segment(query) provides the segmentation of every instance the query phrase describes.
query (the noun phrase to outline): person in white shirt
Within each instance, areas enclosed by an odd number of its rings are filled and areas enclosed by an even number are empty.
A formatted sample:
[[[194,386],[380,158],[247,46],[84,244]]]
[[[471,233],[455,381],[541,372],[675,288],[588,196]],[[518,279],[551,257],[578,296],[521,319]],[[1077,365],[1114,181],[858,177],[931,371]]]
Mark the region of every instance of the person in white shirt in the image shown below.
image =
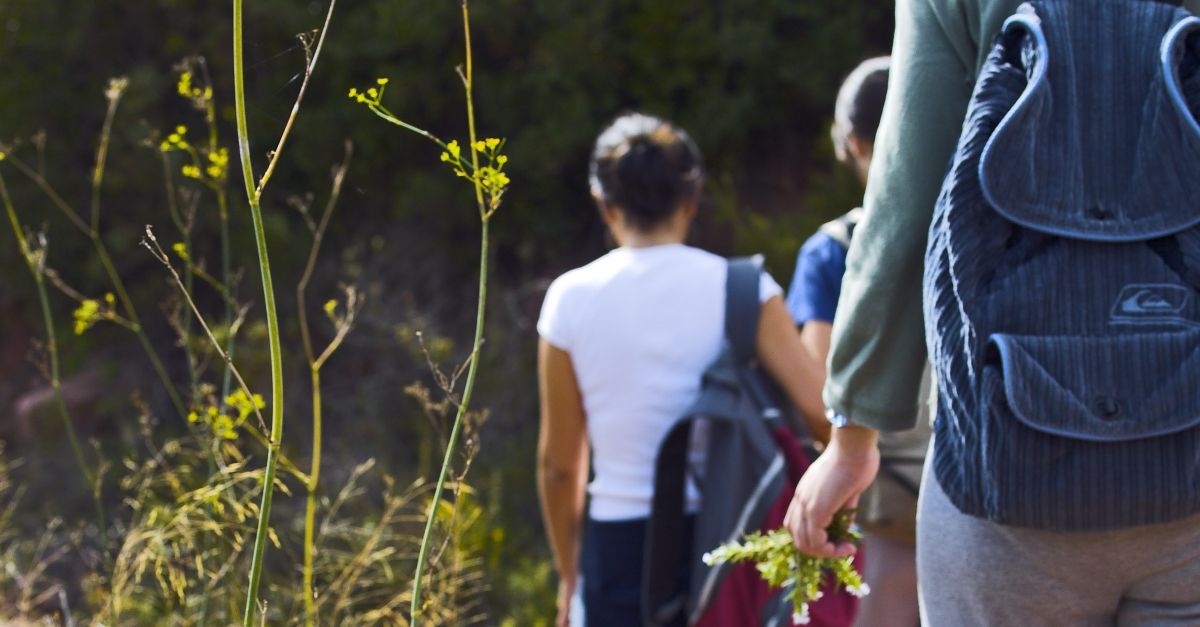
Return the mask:
[[[619,117],[598,137],[590,166],[591,190],[603,219],[619,247],[591,263],[561,275],[548,289],[538,325],[541,420],[538,454],[538,482],[546,528],[560,578],[557,625],[565,626],[582,570],[584,611],[587,625],[639,625],[643,535],[652,497],[654,460],[664,435],[698,395],[702,372],[715,360],[723,344],[726,262],[722,257],[683,244],[696,213],[703,184],[702,156],[686,132],[664,120],[639,113]],[[782,299],[779,285],[765,273],[759,290],[763,303],[757,338],[758,357],[769,374],[785,389],[804,417],[807,430],[826,442],[829,432],[820,398],[803,393],[819,384],[823,368],[803,344]],[[595,476],[586,489],[591,498],[585,523],[584,506],[589,460]],[[692,489],[688,501],[694,512],[699,499]]]

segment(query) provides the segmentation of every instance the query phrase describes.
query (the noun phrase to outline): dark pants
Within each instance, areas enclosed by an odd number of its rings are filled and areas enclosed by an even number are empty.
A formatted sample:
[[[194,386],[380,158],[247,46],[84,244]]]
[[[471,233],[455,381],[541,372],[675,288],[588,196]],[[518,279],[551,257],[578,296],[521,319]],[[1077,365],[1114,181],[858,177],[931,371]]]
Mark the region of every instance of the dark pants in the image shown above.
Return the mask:
[[[646,519],[619,521],[596,521],[588,519],[581,554],[582,593],[586,627],[635,627],[643,624],[641,611],[644,550],[646,527]],[[687,563],[681,563],[678,572],[685,590],[689,573]],[[686,534],[686,545],[690,547],[693,530],[690,522],[682,532]],[[686,625],[686,617],[681,616],[677,622],[680,627]]]

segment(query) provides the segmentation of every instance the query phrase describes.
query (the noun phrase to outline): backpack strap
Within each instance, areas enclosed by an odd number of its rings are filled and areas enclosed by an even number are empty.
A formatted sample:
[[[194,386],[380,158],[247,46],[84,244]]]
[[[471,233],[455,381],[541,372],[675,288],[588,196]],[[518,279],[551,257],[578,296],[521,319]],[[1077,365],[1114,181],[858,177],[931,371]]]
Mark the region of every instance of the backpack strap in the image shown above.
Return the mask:
[[[861,207],[858,207],[824,224],[819,228],[820,232],[824,233],[833,239],[845,248],[849,248],[855,228],[860,221],[864,211]]]
[[[670,625],[686,614],[687,588],[680,576],[680,566],[687,563],[689,553],[693,548],[683,532],[687,524],[687,515],[685,511],[685,472],[692,424],[692,420],[684,420],[677,423],[668,433],[659,449],[655,470],[651,514],[647,521],[643,561],[642,602],[642,618],[644,626],[655,627]]]
[[[693,421],[684,418],[668,432],[660,446],[656,461],[651,513],[647,523],[643,565],[642,608],[644,626],[659,626],[671,624],[687,614],[687,586],[679,576],[680,564],[686,564],[693,549],[691,541],[683,531],[688,525],[684,502],[689,452]],[[763,270],[762,256],[729,259],[726,281],[725,333],[730,355],[738,365],[750,364],[756,353],[756,340],[760,309],[759,287]]]
[[[752,362],[756,353],[756,336],[761,307],[759,290],[763,268],[763,259],[761,255],[729,259],[726,283],[725,336],[730,346],[731,354],[737,365],[744,365]]]

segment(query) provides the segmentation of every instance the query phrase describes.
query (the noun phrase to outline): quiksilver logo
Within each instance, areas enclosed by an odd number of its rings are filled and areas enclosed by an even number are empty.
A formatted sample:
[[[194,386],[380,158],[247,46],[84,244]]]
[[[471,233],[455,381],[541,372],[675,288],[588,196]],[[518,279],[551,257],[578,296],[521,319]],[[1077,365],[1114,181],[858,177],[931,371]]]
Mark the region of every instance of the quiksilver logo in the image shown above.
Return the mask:
[[[1191,290],[1183,286],[1172,284],[1131,284],[1123,287],[1117,298],[1112,311],[1112,323],[1179,323],[1191,325],[1197,324],[1182,317],[1191,299]]]

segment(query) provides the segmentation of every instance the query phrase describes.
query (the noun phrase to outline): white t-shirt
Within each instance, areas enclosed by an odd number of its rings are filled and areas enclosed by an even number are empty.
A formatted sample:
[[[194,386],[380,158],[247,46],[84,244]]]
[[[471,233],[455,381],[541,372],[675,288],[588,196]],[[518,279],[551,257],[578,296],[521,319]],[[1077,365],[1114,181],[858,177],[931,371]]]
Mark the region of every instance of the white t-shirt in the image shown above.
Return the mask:
[[[669,429],[697,397],[703,372],[718,357],[724,338],[726,259],[679,243],[642,248],[618,248],[585,266],[568,272],[554,281],[547,292],[537,327],[541,337],[570,355],[582,396],[595,476],[589,487],[591,499],[589,514],[593,520],[627,520],[649,516],[655,461],[659,446]],[[783,292],[777,282],[764,273],[759,291],[762,302]],[[694,510],[699,497],[689,485],[689,509]]]

